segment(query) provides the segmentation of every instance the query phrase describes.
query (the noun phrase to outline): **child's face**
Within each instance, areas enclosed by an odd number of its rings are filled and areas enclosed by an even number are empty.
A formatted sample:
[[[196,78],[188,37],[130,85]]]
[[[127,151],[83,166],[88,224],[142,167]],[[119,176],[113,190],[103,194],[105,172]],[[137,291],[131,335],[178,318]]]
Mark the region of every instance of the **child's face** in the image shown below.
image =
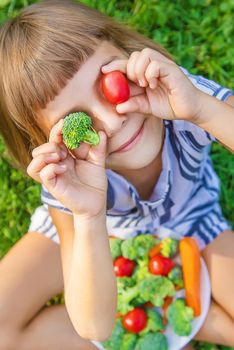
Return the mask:
[[[46,108],[41,111],[43,116],[41,126],[45,129],[48,136],[52,126],[71,112],[83,111],[90,115],[93,121],[93,126],[97,131],[104,130],[108,136],[107,146],[106,167],[124,173],[124,170],[136,169],[140,169],[150,164],[156,157],[161,149],[163,134],[163,125],[162,120],[152,115],[145,115],[137,113],[119,114],[116,110],[116,106],[111,104],[102,94],[101,83],[100,79],[101,75],[101,67],[111,61],[118,58],[128,58],[125,53],[108,42],[104,41],[100,45],[94,54],[85,62],[74,76],[53,100],[47,104]],[[132,147],[124,152],[115,151],[132,138],[140,129],[143,124],[143,130],[140,137],[136,143],[132,142]],[[135,95],[144,93],[144,89],[129,80],[130,94]]]

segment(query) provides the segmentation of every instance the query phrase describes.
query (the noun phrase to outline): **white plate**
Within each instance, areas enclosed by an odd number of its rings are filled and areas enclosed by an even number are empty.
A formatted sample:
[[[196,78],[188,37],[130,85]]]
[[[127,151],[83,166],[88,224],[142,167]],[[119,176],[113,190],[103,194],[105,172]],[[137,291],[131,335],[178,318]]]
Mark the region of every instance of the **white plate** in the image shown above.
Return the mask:
[[[201,258],[201,274],[200,278],[201,294],[201,315],[195,318],[192,322],[192,333],[188,336],[179,336],[174,333],[171,327],[167,325],[164,335],[166,336],[168,344],[168,350],[178,350],[182,348],[188,344],[194,337],[203,325],[209,309],[211,298],[211,288],[209,274],[205,263],[203,258]],[[177,239],[181,238],[170,230],[164,228],[157,231],[157,236],[162,239],[170,236],[171,237]],[[176,292],[176,298],[183,297],[185,296],[184,289]],[[97,348],[101,350],[108,350],[103,347],[101,343],[94,341],[93,342],[97,347]],[[158,311],[162,309],[154,308]],[[181,262],[179,258],[177,262]]]
[[[209,276],[207,268],[203,258],[201,258],[201,308],[202,312],[200,316],[195,318],[192,322],[192,333],[188,336],[179,336],[174,333],[171,327],[167,325],[165,333],[164,333],[167,339],[168,343],[168,350],[178,350],[180,349],[189,343],[200,329],[207,315],[209,309],[211,297],[211,289]],[[101,350],[108,350],[103,347],[101,343],[94,341],[93,342],[97,347],[97,348]],[[184,297],[184,289],[176,293],[176,298]]]

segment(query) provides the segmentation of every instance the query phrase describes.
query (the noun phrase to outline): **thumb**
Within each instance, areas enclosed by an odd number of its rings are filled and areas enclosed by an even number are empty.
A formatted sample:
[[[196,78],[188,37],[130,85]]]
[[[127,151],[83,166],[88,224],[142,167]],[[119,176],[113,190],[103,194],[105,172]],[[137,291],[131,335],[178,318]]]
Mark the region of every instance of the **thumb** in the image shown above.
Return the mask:
[[[131,97],[130,99],[123,103],[117,105],[116,108],[117,112],[121,114],[122,113],[130,113],[137,112],[146,114],[150,114],[151,112],[151,107],[148,98],[144,92],[143,94]]]
[[[100,139],[100,141],[98,145],[94,146],[91,147],[88,153],[87,160],[94,164],[102,167],[105,168],[106,153],[107,143],[107,136],[105,132],[101,130],[101,131],[98,132]]]

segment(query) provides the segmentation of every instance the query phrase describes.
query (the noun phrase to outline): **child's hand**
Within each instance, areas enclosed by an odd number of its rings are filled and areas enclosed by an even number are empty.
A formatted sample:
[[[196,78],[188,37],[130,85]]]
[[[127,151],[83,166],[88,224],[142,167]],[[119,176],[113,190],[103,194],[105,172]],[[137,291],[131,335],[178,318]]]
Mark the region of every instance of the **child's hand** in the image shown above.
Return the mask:
[[[50,132],[49,142],[41,145],[33,150],[32,154],[33,158],[27,169],[28,174],[37,181],[44,184],[50,193],[66,207],[76,214],[86,218],[93,218],[106,210],[107,180],[105,170],[106,142],[106,135],[103,131],[99,133],[100,139],[99,145],[92,147],[82,142],[79,148],[71,152],[66,147],[63,142],[62,135],[62,130],[63,120],[61,120],[53,126]]]
[[[138,112],[146,114],[152,114],[160,118],[167,119],[182,119],[191,121],[196,118],[199,108],[199,91],[190,81],[176,64],[155,50],[149,48],[145,48],[141,52],[137,51],[133,52],[128,59],[116,60],[102,67],[102,72],[107,73],[111,71],[118,70],[126,74],[129,80],[144,88],[143,93],[136,95],[132,94],[128,101],[117,105],[116,109],[118,113],[123,113]]]

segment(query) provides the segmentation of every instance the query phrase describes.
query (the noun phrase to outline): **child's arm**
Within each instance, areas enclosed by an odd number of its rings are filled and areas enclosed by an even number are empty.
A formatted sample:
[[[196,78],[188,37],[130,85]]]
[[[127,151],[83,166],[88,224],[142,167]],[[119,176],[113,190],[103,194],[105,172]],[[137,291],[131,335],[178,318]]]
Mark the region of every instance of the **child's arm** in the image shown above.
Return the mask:
[[[56,228],[59,235],[60,241],[62,264],[64,279],[64,294],[66,307],[73,324],[78,334],[82,337],[87,339],[103,341],[111,335],[113,328],[115,319],[117,294],[114,271],[109,246],[109,241],[105,223],[105,215],[100,216],[97,220],[84,222],[77,216],[64,213],[57,209],[49,207],[49,211]]]
[[[197,116],[193,123],[202,128],[211,134],[217,139],[232,152],[234,153],[234,96],[229,96],[226,103],[219,100],[214,97],[204,93],[200,91],[200,111]]]
[[[106,213],[107,181],[105,169],[106,145],[106,134],[99,131],[100,143],[94,147],[86,145],[81,156],[72,156],[67,150],[62,141],[62,119],[51,128],[48,143],[43,144],[33,150],[32,154],[33,158],[27,170],[29,175],[37,181],[42,183],[53,196],[72,212],[74,219],[72,223],[68,215],[53,209],[52,216],[53,220],[57,227],[61,240],[63,262],[66,306],[72,323],[78,334],[86,339],[102,341],[110,336],[114,324],[117,304],[117,289],[106,225]],[[73,151],[79,153],[79,149]],[[86,148],[86,155],[83,153]]]
[[[120,70],[127,75],[128,79],[138,85],[138,89],[132,93],[129,100],[116,106],[117,112],[122,113],[138,112],[148,114],[152,114],[161,119],[178,120],[185,120],[195,124],[209,132],[229,149],[234,151],[234,139],[233,135],[234,125],[234,108],[226,103],[219,100],[197,89],[183,72],[178,65],[155,50],[148,48],[144,48],[141,52],[137,51],[133,52],[128,59],[121,59],[113,61],[102,68],[102,72],[105,73],[116,70]],[[233,98],[229,98],[230,104],[233,104]]]

